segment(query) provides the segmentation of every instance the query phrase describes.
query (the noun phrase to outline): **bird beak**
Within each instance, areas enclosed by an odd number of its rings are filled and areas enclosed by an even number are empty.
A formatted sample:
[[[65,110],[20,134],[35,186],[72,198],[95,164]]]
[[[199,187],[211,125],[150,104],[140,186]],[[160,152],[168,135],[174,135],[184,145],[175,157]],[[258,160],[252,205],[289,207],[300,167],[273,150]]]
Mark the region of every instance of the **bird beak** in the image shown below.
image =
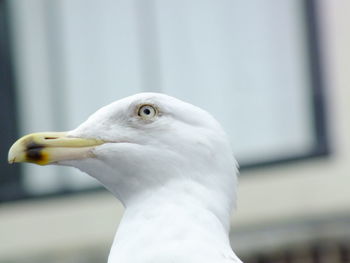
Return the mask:
[[[8,155],[8,163],[28,162],[43,165],[54,163],[67,160],[76,160],[95,157],[91,150],[96,146],[101,145],[104,141],[96,139],[90,139],[69,137],[66,132],[47,132],[43,133],[35,133],[24,136],[15,142],[10,149]]]

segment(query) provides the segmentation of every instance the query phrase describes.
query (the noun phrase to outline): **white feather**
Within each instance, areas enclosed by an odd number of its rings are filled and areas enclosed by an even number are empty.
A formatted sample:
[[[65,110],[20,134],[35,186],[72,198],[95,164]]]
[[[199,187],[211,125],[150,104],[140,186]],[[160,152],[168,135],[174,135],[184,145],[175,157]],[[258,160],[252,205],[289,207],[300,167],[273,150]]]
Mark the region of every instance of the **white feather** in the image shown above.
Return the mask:
[[[122,202],[126,209],[114,241],[108,263],[208,263],[241,262],[231,249],[228,236],[231,211],[235,203],[237,168],[226,134],[214,118],[204,110],[164,94],[150,93],[141,93],[115,102],[99,110],[76,129],[68,133],[72,137],[97,138],[110,142],[97,147],[93,151],[95,158],[62,162],[61,164],[74,166],[96,178]],[[159,114],[154,118],[146,120],[137,115],[137,110],[142,104],[155,106]]]

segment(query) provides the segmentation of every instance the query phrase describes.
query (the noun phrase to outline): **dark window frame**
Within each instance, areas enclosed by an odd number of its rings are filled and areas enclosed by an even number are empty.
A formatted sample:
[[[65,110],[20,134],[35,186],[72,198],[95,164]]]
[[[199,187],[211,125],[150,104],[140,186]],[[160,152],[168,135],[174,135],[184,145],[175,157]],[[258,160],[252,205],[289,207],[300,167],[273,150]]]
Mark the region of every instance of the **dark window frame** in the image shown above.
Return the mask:
[[[7,2],[4,0],[0,0],[0,89],[1,93],[0,98],[0,118],[2,125],[0,132],[1,141],[0,142],[0,202],[3,201],[18,199],[22,197],[24,193],[21,182],[21,166],[10,166],[7,162],[7,153],[9,148],[13,142],[18,136],[18,117],[16,107],[16,102],[15,85],[13,73],[11,51],[11,45],[9,28],[8,9]]]
[[[1,140],[0,149],[0,201],[18,200],[31,198],[54,197],[70,194],[84,193],[94,191],[101,191],[101,188],[96,188],[76,191],[70,190],[65,190],[58,192],[36,196],[29,195],[23,188],[21,178],[21,165],[11,166],[7,164],[7,153],[9,148],[15,139],[18,138],[18,118],[16,105],[15,82],[13,66],[13,59],[11,55],[10,19],[9,18],[8,1],[4,0],[0,0],[0,89],[1,93],[0,100],[0,113],[1,121],[5,128],[0,129]],[[317,17],[318,18],[316,0],[307,0],[303,2],[305,11],[304,13],[306,29],[306,34],[305,38],[309,63],[310,89],[312,93],[310,104],[312,105],[314,120],[314,132],[316,140],[315,146],[311,151],[304,154],[276,160],[251,164],[241,164],[241,170],[264,167],[283,164],[317,157],[328,156],[330,153],[326,121],[327,120],[325,104],[324,82],[322,76],[322,60],[320,52],[320,40]]]
[[[313,0],[306,0],[303,2],[305,30],[305,41],[308,57],[306,58],[308,63],[310,90],[311,91],[310,98],[310,105],[312,106],[313,124],[313,132],[316,143],[311,151],[296,155],[270,161],[266,161],[246,164],[241,164],[241,170],[279,165],[299,161],[308,160],[313,158],[326,157],[331,153],[327,128],[327,121],[325,95],[325,90],[323,77],[322,60],[320,48],[320,40],[321,42],[318,18],[318,10],[317,1]]]

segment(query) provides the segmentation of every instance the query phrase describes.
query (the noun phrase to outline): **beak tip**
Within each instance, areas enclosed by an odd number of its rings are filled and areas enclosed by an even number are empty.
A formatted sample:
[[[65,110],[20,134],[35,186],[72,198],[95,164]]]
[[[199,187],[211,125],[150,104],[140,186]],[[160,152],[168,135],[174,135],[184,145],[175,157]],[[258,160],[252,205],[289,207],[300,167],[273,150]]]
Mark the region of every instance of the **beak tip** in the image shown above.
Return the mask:
[[[13,164],[20,161],[21,157],[23,154],[23,148],[21,143],[15,142],[11,147],[8,153],[8,158],[7,160],[9,164]]]
[[[15,163],[16,159],[16,156],[14,156],[13,152],[10,150],[8,154],[8,163],[11,164]]]

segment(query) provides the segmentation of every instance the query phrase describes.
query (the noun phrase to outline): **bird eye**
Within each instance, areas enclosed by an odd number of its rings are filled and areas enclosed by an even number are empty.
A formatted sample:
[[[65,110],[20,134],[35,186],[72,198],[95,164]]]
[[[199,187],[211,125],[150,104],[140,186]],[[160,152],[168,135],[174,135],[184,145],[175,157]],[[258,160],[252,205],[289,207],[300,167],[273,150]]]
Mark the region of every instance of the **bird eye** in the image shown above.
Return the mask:
[[[144,105],[140,107],[138,111],[138,115],[143,118],[147,118],[148,119],[154,117],[157,113],[157,111],[153,106],[149,105]]]

